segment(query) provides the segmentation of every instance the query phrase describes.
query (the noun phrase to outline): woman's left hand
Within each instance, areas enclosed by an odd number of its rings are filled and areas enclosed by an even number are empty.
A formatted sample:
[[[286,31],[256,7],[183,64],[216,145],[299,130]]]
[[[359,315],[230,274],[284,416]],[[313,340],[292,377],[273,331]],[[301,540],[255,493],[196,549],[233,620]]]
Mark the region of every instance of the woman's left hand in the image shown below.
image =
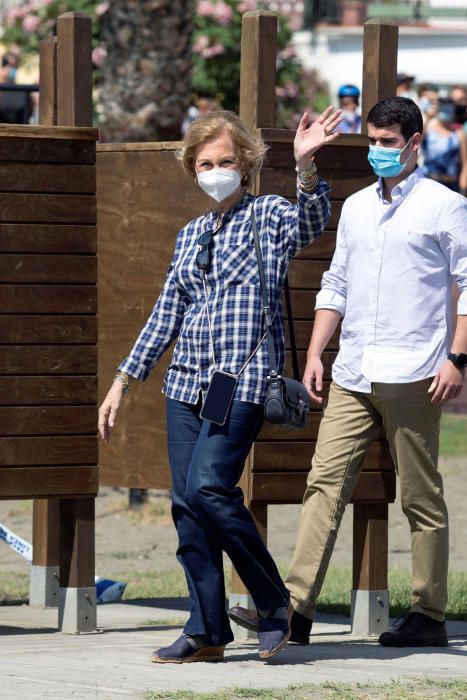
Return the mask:
[[[299,124],[294,141],[294,154],[297,165],[303,169],[310,168],[310,158],[324,145],[331,142],[337,138],[338,134],[332,132],[341,120],[341,110],[335,110],[332,106],[328,106],[315,121],[309,124],[310,118],[308,112],[305,112]]]

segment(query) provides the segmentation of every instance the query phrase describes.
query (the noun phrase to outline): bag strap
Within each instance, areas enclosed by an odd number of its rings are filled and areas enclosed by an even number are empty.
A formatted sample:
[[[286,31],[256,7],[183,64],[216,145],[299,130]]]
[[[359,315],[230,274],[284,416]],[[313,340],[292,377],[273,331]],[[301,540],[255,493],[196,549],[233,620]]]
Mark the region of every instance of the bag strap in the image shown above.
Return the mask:
[[[253,202],[251,208],[251,223],[254,237],[255,247],[259,271],[263,310],[265,318],[270,370],[270,377],[277,376],[277,362],[274,344],[274,338],[272,330],[272,318],[268,292],[264,269],[264,265],[260,245]],[[298,361],[293,321],[291,307],[289,286],[287,277],[286,276],[285,287],[285,291],[287,312],[290,338],[292,350],[293,364],[295,378],[300,382],[299,376]]]

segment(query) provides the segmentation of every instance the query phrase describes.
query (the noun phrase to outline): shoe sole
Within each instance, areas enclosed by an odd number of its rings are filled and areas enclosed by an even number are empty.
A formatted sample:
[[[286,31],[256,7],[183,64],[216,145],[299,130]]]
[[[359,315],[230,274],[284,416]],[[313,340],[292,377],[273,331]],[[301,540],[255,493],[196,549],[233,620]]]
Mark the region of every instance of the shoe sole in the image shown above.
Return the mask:
[[[236,624],[248,630],[256,632],[258,631],[258,623],[248,622],[243,618],[234,614],[228,613],[228,617]]]
[[[397,648],[407,648],[414,647],[412,648],[423,647],[447,647],[449,644],[448,640],[443,640],[431,641],[424,643],[396,643],[378,642],[383,646]]]
[[[192,655],[183,659],[175,658],[165,658],[154,655],[150,659],[152,663],[167,664],[167,663],[178,664],[197,662],[219,662],[224,660],[224,651],[220,652],[217,647],[206,647],[195,651]]]
[[[285,636],[281,643],[271,651],[264,650],[259,652],[260,658],[264,660],[268,660],[277,655],[287,644],[290,638],[291,634],[291,629],[290,624],[292,615],[294,610],[292,605],[293,604],[289,603],[288,614],[288,632]]]

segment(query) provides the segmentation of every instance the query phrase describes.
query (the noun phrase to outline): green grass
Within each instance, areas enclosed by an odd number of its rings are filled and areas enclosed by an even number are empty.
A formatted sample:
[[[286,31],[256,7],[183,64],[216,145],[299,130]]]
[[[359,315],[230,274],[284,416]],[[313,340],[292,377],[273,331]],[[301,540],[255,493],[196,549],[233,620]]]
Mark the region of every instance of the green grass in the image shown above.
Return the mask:
[[[127,586],[123,596],[123,600],[182,597],[186,597],[188,592],[184,575],[181,569],[162,571],[156,570],[133,572],[131,578],[127,578],[128,572],[123,572],[114,577],[118,580],[127,581]],[[335,614],[350,615],[350,594],[352,583],[351,567],[331,567],[328,571],[318,603],[317,611]],[[400,569],[391,569],[389,573],[390,613],[392,617],[399,617],[406,613],[410,605],[411,578],[408,571]],[[467,572],[450,572],[448,580],[449,588],[449,601],[446,615],[448,619],[467,620]],[[0,605],[28,603],[29,578],[27,574],[0,572]],[[226,589],[230,590],[231,580],[230,569],[226,573]],[[281,573],[285,574],[285,567],[280,566]]]
[[[448,457],[467,456],[467,416],[464,414],[453,414],[443,413],[441,421],[440,446],[440,455]]]
[[[212,693],[198,693],[191,691],[147,691],[144,695],[145,700],[255,700],[259,698],[266,700],[420,700],[439,700],[465,700],[467,696],[467,681],[435,681],[422,678],[421,679],[407,682],[393,681],[384,684],[362,683],[353,684],[339,683],[332,683],[293,685],[280,689],[234,687],[216,690]]]

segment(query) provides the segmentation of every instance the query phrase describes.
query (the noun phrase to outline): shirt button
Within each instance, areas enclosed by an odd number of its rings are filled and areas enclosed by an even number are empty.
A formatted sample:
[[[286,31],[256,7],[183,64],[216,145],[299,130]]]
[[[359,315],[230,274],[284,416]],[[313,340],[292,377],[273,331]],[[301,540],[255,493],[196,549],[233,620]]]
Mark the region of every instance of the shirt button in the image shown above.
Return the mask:
[[[197,363],[196,365],[195,363],[194,368],[196,371],[199,371],[200,367]]]

